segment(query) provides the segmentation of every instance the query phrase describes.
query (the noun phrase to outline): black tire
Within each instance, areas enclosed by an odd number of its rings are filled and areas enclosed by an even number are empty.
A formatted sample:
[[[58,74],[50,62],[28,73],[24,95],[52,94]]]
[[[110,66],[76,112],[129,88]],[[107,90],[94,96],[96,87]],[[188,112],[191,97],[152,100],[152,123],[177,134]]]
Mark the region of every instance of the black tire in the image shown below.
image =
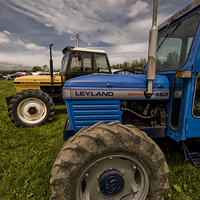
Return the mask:
[[[8,108],[9,117],[10,117],[12,122],[17,126],[22,127],[30,127],[39,126],[44,124],[52,120],[55,112],[55,108],[54,103],[51,97],[46,93],[42,91],[34,89],[29,89],[20,92],[13,96],[9,103]]]
[[[104,122],[100,122],[89,128],[84,128],[66,142],[59,153],[52,168],[52,177],[50,181],[52,193],[51,200],[81,200],[85,199],[112,200],[116,199],[137,200],[142,200],[146,199],[151,200],[157,200],[164,199],[163,194],[167,192],[169,188],[168,178],[169,174],[169,169],[164,156],[157,144],[143,132],[131,125],[121,125],[120,122],[114,122],[106,125]],[[112,183],[110,188],[108,182]],[[88,199],[86,195],[90,196]]]

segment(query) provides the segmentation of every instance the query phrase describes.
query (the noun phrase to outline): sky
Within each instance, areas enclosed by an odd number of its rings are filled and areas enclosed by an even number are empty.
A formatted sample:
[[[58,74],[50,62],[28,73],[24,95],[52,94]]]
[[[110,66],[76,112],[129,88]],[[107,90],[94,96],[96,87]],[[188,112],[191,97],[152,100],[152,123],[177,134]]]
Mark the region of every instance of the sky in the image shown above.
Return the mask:
[[[79,46],[82,47],[101,49],[107,52],[111,65],[125,62],[130,62],[135,59],[148,58],[148,51],[149,31],[151,27],[152,21],[153,0],[0,0],[0,70],[27,69],[31,69],[35,66],[40,66],[49,65],[49,45],[54,44],[52,47],[53,64],[55,69],[59,69],[62,57],[62,49],[67,46],[77,46],[76,39],[76,34],[79,33]],[[158,0],[158,25],[160,24],[176,12],[194,1],[192,0]]]

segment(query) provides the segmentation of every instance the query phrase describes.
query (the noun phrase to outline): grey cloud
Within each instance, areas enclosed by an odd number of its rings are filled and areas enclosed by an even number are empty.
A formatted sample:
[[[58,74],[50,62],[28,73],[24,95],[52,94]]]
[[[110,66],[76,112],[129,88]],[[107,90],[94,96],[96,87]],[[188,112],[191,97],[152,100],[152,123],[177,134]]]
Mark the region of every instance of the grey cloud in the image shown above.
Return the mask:
[[[74,42],[77,31],[80,35],[80,41],[83,46],[97,46],[107,51],[113,60],[122,60],[134,58],[138,56],[147,56],[147,49],[145,49],[148,43],[148,33],[151,26],[151,22],[153,5],[153,1],[145,0],[81,0],[5,0],[1,0],[6,7],[29,18],[34,19],[33,23],[37,23],[43,25],[44,29],[44,33],[39,30],[27,30],[27,33],[26,38],[19,38],[12,34],[10,37],[1,30],[5,35],[0,36],[0,40],[4,41],[4,49],[5,47],[6,38],[9,45],[9,40],[17,42],[12,49],[20,51],[28,50],[24,47],[30,43],[29,48],[34,48],[34,43],[36,49],[41,50],[46,45],[37,43],[39,37],[40,38],[40,42],[44,40],[42,37],[46,38],[48,34],[50,40],[56,38],[55,40],[63,49],[63,40],[71,44]],[[164,0],[159,0],[158,11],[158,24],[167,18],[175,12],[194,0],[172,0],[168,1]],[[8,51],[9,46],[8,44],[5,50],[0,46],[0,51]],[[36,31],[28,37],[27,34]],[[51,32],[45,33],[46,30]],[[51,38],[50,34],[54,35]]]

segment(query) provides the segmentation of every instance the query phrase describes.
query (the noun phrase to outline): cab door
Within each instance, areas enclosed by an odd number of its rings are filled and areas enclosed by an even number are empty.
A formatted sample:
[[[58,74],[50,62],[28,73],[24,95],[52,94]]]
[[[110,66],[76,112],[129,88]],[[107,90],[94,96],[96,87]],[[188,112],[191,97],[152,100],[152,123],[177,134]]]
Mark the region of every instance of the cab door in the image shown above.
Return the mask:
[[[182,136],[184,135],[184,107],[185,109],[184,102],[184,91],[185,80],[181,78],[176,78],[173,76],[169,78],[173,84],[173,91],[171,95],[171,98],[167,107],[169,115],[167,116],[169,117],[168,122],[169,124],[167,132],[168,136],[175,140],[175,141],[179,141],[182,140]]]
[[[187,105],[191,107],[191,112],[189,109],[188,115],[186,119],[186,137],[189,138],[193,138],[200,137],[200,73],[198,73],[195,80],[192,88],[191,89],[192,100],[191,101],[191,106],[189,105]]]
[[[193,77],[183,78],[175,78],[174,80],[173,87],[173,91],[171,99],[171,106],[169,103],[168,109],[168,113],[170,113],[169,118],[169,125],[167,133],[169,137],[170,137],[176,141],[186,140],[187,138],[200,137],[200,132],[198,129],[198,124],[200,124],[200,104],[197,103],[198,99],[200,99],[198,94],[199,93],[200,93],[200,87],[198,92],[197,92],[193,89],[198,87],[195,86],[198,85],[200,81],[200,75],[198,75],[196,79],[195,74],[193,74]],[[199,97],[197,98],[198,95]]]

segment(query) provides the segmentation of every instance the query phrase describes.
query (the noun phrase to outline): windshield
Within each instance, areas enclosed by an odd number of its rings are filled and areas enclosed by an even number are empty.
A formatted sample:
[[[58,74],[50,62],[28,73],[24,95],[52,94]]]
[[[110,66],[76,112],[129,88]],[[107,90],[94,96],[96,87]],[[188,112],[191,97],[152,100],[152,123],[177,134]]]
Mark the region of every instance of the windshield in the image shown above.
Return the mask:
[[[73,52],[73,55],[70,68],[70,73],[87,73],[92,71],[92,65],[91,58],[92,54],[88,52],[80,52],[77,51]]]
[[[94,70],[94,72],[99,72],[97,73],[101,72],[105,73],[106,72],[110,72],[109,67],[109,63],[108,65],[106,54],[95,54]]]
[[[66,70],[69,58],[69,52],[68,52],[65,54],[64,55],[62,59],[60,72],[66,72]]]
[[[186,61],[188,57],[189,53],[195,34],[199,21],[199,14],[197,13],[176,24],[160,34],[158,40],[157,56],[156,63],[156,70],[158,71],[171,70],[179,69]]]

